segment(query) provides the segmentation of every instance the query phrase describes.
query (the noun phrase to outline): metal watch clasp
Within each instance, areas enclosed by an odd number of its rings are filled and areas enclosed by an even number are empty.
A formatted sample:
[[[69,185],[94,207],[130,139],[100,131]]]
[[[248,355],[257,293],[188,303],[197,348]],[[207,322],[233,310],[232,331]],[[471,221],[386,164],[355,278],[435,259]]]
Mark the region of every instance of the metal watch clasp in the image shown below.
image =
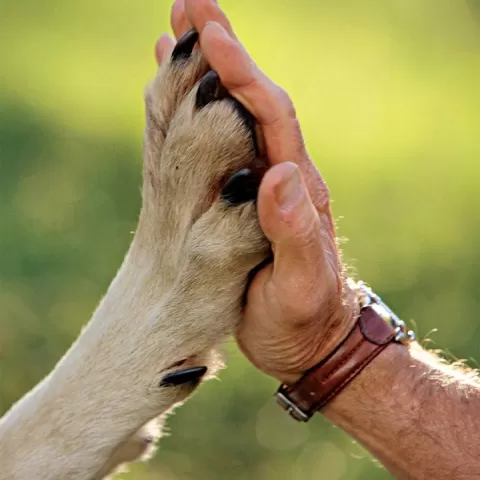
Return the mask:
[[[305,412],[297,405],[283,392],[284,386],[282,385],[277,391],[275,395],[278,404],[293,418],[298,421],[302,422],[306,422],[310,419],[312,415]]]

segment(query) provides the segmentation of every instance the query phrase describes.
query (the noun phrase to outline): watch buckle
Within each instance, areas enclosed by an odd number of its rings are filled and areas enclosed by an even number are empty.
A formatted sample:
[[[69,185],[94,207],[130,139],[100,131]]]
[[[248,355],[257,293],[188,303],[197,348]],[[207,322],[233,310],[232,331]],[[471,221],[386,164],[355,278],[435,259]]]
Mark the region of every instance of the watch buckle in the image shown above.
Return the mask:
[[[298,421],[302,422],[306,422],[310,419],[312,415],[305,412],[297,405],[287,397],[285,393],[281,391],[283,386],[276,392],[276,399],[278,404],[293,418]]]

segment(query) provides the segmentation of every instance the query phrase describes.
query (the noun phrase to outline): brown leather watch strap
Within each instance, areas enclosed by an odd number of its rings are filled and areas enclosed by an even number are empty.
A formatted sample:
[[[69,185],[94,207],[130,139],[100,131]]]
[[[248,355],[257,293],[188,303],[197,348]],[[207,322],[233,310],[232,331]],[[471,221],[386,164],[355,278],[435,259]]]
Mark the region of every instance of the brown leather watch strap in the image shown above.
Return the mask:
[[[374,358],[394,340],[396,334],[395,329],[380,316],[371,305],[363,308],[353,329],[341,344],[326,358],[308,371],[293,385],[281,385],[276,395],[278,403],[296,419],[302,421],[306,421],[345,388],[363,369]]]

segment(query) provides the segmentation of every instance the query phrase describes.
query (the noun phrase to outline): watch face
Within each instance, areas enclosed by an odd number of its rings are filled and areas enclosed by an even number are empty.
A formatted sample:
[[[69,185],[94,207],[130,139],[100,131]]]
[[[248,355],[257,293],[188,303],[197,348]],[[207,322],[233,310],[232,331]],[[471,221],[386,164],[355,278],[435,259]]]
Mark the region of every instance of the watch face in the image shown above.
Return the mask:
[[[355,287],[358,293],[359,303],[362,309],[367,306],[371,306],[381,318],[391,325],[396,331],[395,341],[398,342],[407,344],[415,340],[415,333],[411,330],[407,330],[406,323],[397,316],[382,300],[378,295],[374,293],[372,289],[360,281],[356,283]]]

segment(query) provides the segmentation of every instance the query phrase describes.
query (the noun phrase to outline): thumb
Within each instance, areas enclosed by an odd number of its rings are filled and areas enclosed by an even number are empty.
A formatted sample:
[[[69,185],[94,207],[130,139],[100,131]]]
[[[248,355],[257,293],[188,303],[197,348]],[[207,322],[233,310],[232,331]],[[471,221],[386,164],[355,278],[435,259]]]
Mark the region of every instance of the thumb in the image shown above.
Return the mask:
[[[319,214],[313,204],[301,174],[297,165],[290,162],[284,162],[271,167],[266,173],[259,188],[258,201],[258,212],[260,224],[266,236],[272,243],[274,254],[274,262],[272,280],[277,287],[281,287],[282,292],[294,295],[300,294],[302,299],[314,289],[318,291],[332,273],[326,271],[327,267],[324,257],[329,254],[336,255],[336,251],[327,252],[335,244],[328,237],[328,232],[322,232],[322,224]]]

